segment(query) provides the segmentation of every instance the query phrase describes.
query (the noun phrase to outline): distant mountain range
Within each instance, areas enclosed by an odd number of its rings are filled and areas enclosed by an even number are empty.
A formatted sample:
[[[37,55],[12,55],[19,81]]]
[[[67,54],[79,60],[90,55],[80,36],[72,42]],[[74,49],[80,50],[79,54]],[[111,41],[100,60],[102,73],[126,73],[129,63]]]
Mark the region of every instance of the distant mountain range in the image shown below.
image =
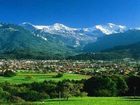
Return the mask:
[[[114,23],[109,23],[105,25],[98,25],[88,28],[73,28],[66,26],[62,24],[56,23],[52,25],[47,26],[41,25],[34,25],[30,23],[26,22],[25,22],[20,25],[27,29],[33,32],[37,31],[37,29],[39,33],[37,33],[38,35],[39,36],[47,40],[48,36],[48,33],[54,35],[54,38],[57,34],[57,36],[67,38],[67,42],[68,44],[69,40],[74,40],[72,41],[74,42],[69,44],[73,46],[71,47],[77,47],[85,45],[88,43],[92,42],[96,42],[99,37],[103,37],[103,36],[112,34],[117,33],[122,33],[128,30],[126,26],[118,25],[112,24]]]
[[[66,59],[81,60],[93,60],[91,59],[100,60],[111,60],[120,59],[129,58],[136,59],[140,59],[140,42],[136,42],[138,43],[131,44],[129,45],[117,46],[113,48],[107,49],[103,51],[94,53],[93,52],[89,52],[83,53],[73,56],[70,56]]]
[[[73,49],[66,46],[56,40],[47,41],[43,39],[40,37],[36,36],[31,32],[27,30],[20,26],[11,24],[1,24],[0,27],[0,57],[3,58],[27,58],[32,59],[30,58],[41,59],[56,59],[64,57],[70,55],[74,54],[77,51]]]
[[[98,41],[94,42],[95,43],[90,43],[86,45],[85,44],[84,51],[87,52],[98,52],[108,49],[118,46],[130,45],[131,44],[135,43],[140,42],[140,30],[138,30],[132,29],[134,30],[129,30],[123,33],[121,33],[111,34],[111,35],[99,38]]]
[[[129,29],[126,26],[113,24],[114,23],[109,23],[105,25],[96,25],[92,27],[86,28],[72,28],[59,23],[56,23],[52,25],[34,25],[31,23],[25,22],[24,21],[21,25],[28,29],[33,30],[35,29],[40,30],[44,32],[46,32],[51,34],[66,35],[80,35],[78,36],[83,35],[95,35],[98,33],[96,32],[100,32],[97,34],[102,34],[100,33],[108,35],[111,34],[124,32]]]
[[[135,52],[134,50],[132,46],[133,46],[140,42],[140,32],[139,28],[129,28],[123,25],[118,25],[111,23],[109,23],[105,25],[96,25],[92,27],[88,28],[73,28],[66,26],[62,24],[56,23],[53,25],[47,25],[49,26],[41,25],[34,25],[30,23],[26,22],[23,23],[19,25],[11,24],[5,24],[1,23],[0,26],[0,57],[3,58],[27,58],[32,59],[30,58],[39,59],[63,59],[69,56],[73,56],[82,53],[86,54],[87,53],[98,53],[107,54],[121,51],[122,52],[130,53],[134,52],[138,53],[140,49],[135,47]],[[123,45],[123,49],[117,49],[119,48],[117,47],[122,48]],[[126,49],[130,48],[129,51]],[[128,46],[130,45],[131,47]]]
[[[22,26],[26,29],[29,30],[35,35],[42,38],[43,39],[47,41],[48,40],[49,42],[49,38],[51,41],[52,39],[61,41],[64,42],[62,43],[71,47],[80,47],[88,43],[89,42],[95,42],[96,40],[96,38],[92,36],[84,34],[85,33],[79,32],[81,31],[75,28],[70,28],[65,26],[61,24],[56,23],[56,24],[49,26],[33,25],[30,23],[25,23],[25,22],[22,24],[20,25]]]

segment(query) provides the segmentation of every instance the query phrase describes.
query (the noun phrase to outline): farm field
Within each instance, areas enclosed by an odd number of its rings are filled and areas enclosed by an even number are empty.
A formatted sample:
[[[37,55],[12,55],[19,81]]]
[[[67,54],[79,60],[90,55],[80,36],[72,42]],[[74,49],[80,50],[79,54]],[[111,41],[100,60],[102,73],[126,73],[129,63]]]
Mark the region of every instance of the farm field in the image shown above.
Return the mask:
[[[24,83],[39,82],[43,82],[45,80],[51,80],[58,81],[68,79],[73,80],[77,80],[86,79],[90,78],[90,76],[78,74],[74,74],[64,73],[62,77],[57,77],[59,78],[54,77],[58,74],[56,73],[39,73],[25,72],[18,72],[17,71],[16,76],[10,77],[6,77],[0,76],[0,82],[4,82],[7,81],[7,82],[19,84]]]
[[[139,98],[135,99],[128,97],[85,97],[81,98],[71,98],[67,101],[60,101],[56,99],[52,100],[48,100],[43,102],[36,102],[31,104],[34,105],[140,105],[140,100]]]

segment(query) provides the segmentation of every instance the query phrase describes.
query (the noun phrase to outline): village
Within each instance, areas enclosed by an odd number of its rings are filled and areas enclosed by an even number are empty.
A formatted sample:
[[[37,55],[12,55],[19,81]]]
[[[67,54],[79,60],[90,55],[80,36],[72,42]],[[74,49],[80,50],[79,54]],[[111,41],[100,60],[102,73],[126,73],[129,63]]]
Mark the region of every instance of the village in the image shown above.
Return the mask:
[[[138,61],[128,61],[130,60],[124,61],[108,61],[94,60],[90,61],[90,60],[85,61],[81,60],[80,61],[76,60],[6,60],[2,59],[1,61],[0,59],[0,73],[1,73],[7,70],[24,72],[25,70],[31,72],[40,72],[47,73],[51,72],[64,73],[70,73],[81,74],[88,75],[105,74],[120,74],[124,75],[131,74],[139,74],[140,72],[140,65]]]

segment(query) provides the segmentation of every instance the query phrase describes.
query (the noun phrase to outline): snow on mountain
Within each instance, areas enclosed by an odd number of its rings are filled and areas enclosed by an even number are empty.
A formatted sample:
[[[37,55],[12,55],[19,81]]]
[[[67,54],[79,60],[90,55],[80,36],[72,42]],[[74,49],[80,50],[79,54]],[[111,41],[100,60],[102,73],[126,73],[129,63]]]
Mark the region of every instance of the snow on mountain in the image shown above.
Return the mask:
[[[108,35],[116,33],[121,33],[126,31],[127,29],[127,27],[126,26],[118,25],[111,23],[106,24],[108,25],[97,25],[94,27],[98,30],[99,30],[105,34]]]
[[[84,41],[86,43],[90,42],[94,42],[100,37],[105,36],[103,35],[108,35],[116,33],[121,33],[126,31],[129,29],[126,26],[113,24],[114,23],[110,23],[103,25],[96,25],[92,27],[86,28],[72,28],[59,23],[56,23],[52,25],[35,25],[27,22],[23,22],[25,23],[22,23],[22,26],[32,31],[37,30],[39,30],[40,33],[44,33],[42,34],[38,34],[37,36],[42,38],[43,39],[47,41],[48,37],[47,33],[54,35],[58,35],[62,37],[64,37],[68,39],[73,39],[75,40],[75,44],[74,47],[80,46],[80,42],[82,41],[82,42]]]
[[[96,25],[92,27],[86,28],[72,28],[59,23],[55,23],[55,24],[46,26],[44,25],[34,25],[30,23],[24,22],[23,25],[27,27],[27,26],[31,28],[35,28],[35,29],[43,31],[41,32],[46,32],[51,34],[66,35],[93,35],[97,34],[95,35],[99,34],[97,33],[102,34],[100,33],[104,34],[109,35],[111,34],[125,32],[127,29],[127,27],[122,25],[118,25],[111,23],[109,23],[105,25]]]
[[[43,29],[50,30],[66,30],[70,31],[77,30],[76,28],[71,28],[64,25],[63,24],[55,23],[54,25],[46,26],[34,25],[34,27],[36,27],[38,29],[42,29],[45,30]]]
[[[30,23],[26,22],[25,22],[21,25],[27,29],[32,30],[30,31],[38,30],[42,33],[44,33],[39,35],[41,35],[41,39],[43,34],[43,37],[45,38],[42,39],[46,38],[47,38],[47,33],[55,35],[60,35],[58,36],[64,37],[70,39],[75,39],[75,46],[79,46],[80,45],[80,41],[88,41],[86,42],[91,41],[95,41],[96,39],[95,37],[91,36],[88,35],[84,33],[82,29],[78,28],[72,28],[59,23],[55,23],[55,24],[46,26],[44,25],[34,25]],[[46,33],[45,37],[44,37],[45,32]]]
[[[26,29],[31,31],[36,30],[35,25],[31,24],[33,23],[26,22],[21,23],[23,24],[19,24],[22,26]]]
[[[135,30],[140,30],[140,27],[136,27],[138,28],[135,28]]]
[[[55,23],[54,25],[46,26],[38,25],[34,25],[35,28],[43,31],[44,32],[51,33],[49,34],[53,34],[64,35],[62,34],[67,35],[72,35],[76,34],[75,31],[79,30],[75,28],[71,28],[64,25],[63,24]]]

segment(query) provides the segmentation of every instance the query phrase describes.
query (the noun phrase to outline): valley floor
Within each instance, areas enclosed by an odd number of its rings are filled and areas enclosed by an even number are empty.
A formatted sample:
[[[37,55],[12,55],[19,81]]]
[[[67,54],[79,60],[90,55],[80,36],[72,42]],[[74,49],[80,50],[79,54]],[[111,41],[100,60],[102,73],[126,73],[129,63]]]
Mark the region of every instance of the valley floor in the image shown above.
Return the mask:
[[[78,98],[70,98],[68,101],[56,99],[43,101],[44,102],[35,102],[31,104],[29,103],[31,105],[140,105],[140,98],[135,98],[135,99],[132,97],[84,97],[80,98],[80,97]],[[28,105],[28,103],[26,104]]]
[[[54,77],[58,74],[54,72],[48,73],[33,73],[28,71],[26,72],[20,72],[16,73],[16,76],[12,77],[6,77],[0,76],[0,83],[3,82],[7,81],[8,82],[15,84],[29,83],[36,82],[43,82],[44,80],[48,80],[59,81],[67,79],[74,80],[76,80],[87,79],[91,77],[87,75],[75,74],[65,73],[64,72],[63,77],[56,78]]]

